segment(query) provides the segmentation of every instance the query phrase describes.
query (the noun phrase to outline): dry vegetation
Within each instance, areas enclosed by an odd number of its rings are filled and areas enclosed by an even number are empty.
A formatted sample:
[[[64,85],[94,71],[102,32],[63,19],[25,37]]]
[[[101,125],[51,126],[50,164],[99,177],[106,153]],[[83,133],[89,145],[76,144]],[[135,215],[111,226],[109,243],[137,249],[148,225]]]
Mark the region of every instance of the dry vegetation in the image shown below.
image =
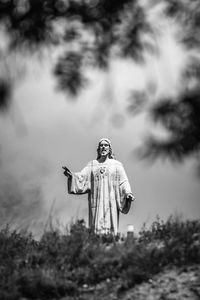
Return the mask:
[[[115,239],[111,236],[96,236],[87,229],[83,220],[78,221],[62,234],[56,228],[44,233],[40,240],[36,241],[31,234],[24,234],[11,231],[8,227],[0,231],[0,300],[35,299],[39,300],[58,299],[105,299],[179,299],[175,292],[171,292],[173,279],[176,284],[176,291],[189,284],[188,291],[190,299],[197,299],[200,295],[199,275],[200,257],[200,220],[184,221],[177,218],[171,217],[166,222],[162,222],[158,219],[153,223],[150,229],[143,228],[137,237],[133,239]],[[176,298],[170,298],[172,294]],[[185,299],[182,294],[181,299]]]

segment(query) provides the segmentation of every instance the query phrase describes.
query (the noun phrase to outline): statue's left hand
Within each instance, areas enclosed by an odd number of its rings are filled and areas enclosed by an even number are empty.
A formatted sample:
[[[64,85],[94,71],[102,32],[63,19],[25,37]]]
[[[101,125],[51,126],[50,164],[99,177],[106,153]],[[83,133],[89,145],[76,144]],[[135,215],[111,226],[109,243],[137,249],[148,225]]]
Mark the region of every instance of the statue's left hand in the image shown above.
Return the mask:
[[[130,193],[126,195],[126,198],[131,201],[134,201],[135,199],[133,195],[133,194]]]

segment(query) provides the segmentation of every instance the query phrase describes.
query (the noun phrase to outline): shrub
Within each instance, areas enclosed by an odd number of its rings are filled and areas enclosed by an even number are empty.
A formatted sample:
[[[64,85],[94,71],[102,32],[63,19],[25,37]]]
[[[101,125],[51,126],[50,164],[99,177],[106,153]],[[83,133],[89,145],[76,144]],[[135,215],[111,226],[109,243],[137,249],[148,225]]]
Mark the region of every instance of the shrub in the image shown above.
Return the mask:
[[[63,235],[56,228],[44,233],[41,239],[36,242],[30,233],[26,235],[12,231],[7,227],[0,231],[0,270],[1,274],[0,281],[0,299],[12,300],[21,298],[32,299],[59,299],[67,296],[71,297],[78,296],[81,292],[82,285],[95,285],[109,279],[114,282],[118,282],[117,288],[119,291],[129,288],[150,278],[155,274],[161,271],[164,267],[172,265],[183,266],[200,262],[200,220],[188,221],[184,221],[178,218],[170,217],[165,223],[158,218],[151,226],[149,230],[143,227],[138,237],[131,240],[120,241],[111,235],[97,236],[87,228],[84,221],[80,220],[71,225],[70,229]]]

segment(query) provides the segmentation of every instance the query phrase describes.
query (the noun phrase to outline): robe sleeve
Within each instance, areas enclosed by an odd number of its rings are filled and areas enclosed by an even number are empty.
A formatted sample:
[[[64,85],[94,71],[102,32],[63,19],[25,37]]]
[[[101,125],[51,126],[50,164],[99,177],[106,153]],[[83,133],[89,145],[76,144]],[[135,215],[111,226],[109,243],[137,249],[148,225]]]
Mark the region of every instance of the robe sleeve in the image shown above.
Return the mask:
[[[71,194],[84,194],[90,192],[91,186],[91,168],[90,163],[84,168],[83,168],[81,172],[72,173],[72,177],[68,178],[68,193]]]
[[[120,202],[118,205],[120,212],[126,214],[129,212],[131,205],[132,200],[128,199],[127,200],[127,195],[130,194],[132,194],[131,187],[127,176],[123,166],[121,163],[118,167],[119,185],[120,198]]]

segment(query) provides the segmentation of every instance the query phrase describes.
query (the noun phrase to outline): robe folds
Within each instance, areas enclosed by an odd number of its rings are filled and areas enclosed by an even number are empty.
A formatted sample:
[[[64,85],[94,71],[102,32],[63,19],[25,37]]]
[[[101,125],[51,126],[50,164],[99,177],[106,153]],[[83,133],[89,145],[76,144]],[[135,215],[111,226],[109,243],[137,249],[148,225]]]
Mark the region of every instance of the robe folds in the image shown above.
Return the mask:
[[[126,196],[130,193],[132,194],[130,185],[126,174],[122,164],[118,161],[114,159],[107,159],[104,163],[100,163],[96,160],[91,161],[85,166],[81,172],[72,173],[72,177],[68,179],[68,192],[71,194],[81,194],[88,193],[89,221],[89,227],[93,229],[97,233],[107,233],[112,232],[117,235],[118,230],[119,216],[119,212],[126,213],[130,210],[131,201],[127,200]]]

